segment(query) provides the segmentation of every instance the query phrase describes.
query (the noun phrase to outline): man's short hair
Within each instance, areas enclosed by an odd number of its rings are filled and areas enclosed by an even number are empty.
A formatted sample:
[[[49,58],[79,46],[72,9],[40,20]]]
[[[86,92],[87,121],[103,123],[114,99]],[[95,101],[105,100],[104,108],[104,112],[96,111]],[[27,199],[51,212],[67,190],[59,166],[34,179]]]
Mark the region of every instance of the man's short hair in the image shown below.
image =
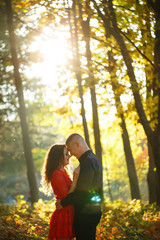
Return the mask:
[[[70,143],[68,142],[70,142],[74,139],[80,140],[84,140],[82,136],[81,135],[77,133],[74,133],[72,134],[68,137],[66,141],[66,145]]]

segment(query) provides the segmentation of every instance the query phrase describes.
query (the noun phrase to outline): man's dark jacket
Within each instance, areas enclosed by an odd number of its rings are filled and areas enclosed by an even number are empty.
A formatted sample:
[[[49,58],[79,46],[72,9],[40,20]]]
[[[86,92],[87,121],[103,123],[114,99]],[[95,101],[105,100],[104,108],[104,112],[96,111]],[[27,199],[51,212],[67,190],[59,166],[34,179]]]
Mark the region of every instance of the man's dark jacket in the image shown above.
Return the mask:
[[[80,163],[80,172],[77,184],[75,191],[67,195],[67,197],[62,200],[61,201],[61,205],[64,207],[68,205],[73,204],[75,208],[75,212],[77,213],[82,211],[85,209],[88,211],[86,208],[90,205],[94,203],[94,199],[95,200],[97,201],[97,205],[99,201],[102,196],[102,166],[100,162],[96,156],[92,151],[93,150],[88,150],[78,159]]]

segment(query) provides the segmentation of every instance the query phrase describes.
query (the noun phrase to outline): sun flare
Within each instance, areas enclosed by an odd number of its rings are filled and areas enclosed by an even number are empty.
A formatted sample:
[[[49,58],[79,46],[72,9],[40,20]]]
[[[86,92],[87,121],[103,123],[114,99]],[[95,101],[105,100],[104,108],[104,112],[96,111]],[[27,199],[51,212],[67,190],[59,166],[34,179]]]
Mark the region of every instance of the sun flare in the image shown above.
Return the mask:
[[[59,67],[61,67],[65,65],[69,56],[69,47],[67,46],[66,33],[60,32],[59,32],[55,34],[57,35],[46,37],[47,36],[42,34],[41,36],[37,37],[30,47],[32,51],[36,51],[40,52],[40,54],[43,60],[40,62],[35,63],[31,65],[30,71],[28,74],[33,77],[40,77],[44,85],[52,86],[56,84],[58,79],[57,71]],[[46,28],[45,30],[45,35],[46,33]]]
[[[63,38],[60,37],[55,39],[50,39],[42,43],[42,46],[40,42],[41,47],[41,53],[43,54],[44,58],[44,60],[49,61],[51,61],[54,66],[55,64],[55,66],[64,64],[66,60],[66,51],[65,42]]]

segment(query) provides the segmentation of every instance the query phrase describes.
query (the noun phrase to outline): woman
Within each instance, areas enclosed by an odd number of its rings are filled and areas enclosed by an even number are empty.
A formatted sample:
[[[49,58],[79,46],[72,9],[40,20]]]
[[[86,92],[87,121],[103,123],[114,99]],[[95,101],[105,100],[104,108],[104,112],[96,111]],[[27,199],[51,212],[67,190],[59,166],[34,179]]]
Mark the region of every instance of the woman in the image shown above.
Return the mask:
[[[45,192],[49,193],[50,186],[51,184],[56,199],[62,199],[66,197],[68,193],[73,192],[75,188],[77,181],[79,175],[80,167],[78,167],[74,170],[73,177],[73,182],[70,178],[65,170],[65,168],[69,163],[70,156],[67,149],[65,145],[60,144],[56,144],[51,146],[46,156],[42,170],[42,185],[45,190]],[[65,239],[65,240],[74,238],[73,224],[74,216],[74,208],[72,204],[68,206],[63,208],[59,210],[55,210],[52,215],[50,220],[49,235],[48,240],[53,240],[57,239],[61,240]]]

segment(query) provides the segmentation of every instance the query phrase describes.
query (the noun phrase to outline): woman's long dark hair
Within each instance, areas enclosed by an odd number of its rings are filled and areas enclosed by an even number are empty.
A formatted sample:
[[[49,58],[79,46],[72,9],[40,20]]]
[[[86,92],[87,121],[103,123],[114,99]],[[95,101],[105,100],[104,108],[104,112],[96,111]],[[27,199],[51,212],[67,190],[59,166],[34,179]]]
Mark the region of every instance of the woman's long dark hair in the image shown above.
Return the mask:
[[[64,148],[67,147],[63,144],[54,144],[56,145],[52,145],[48,151],[45,158],[41,173],[42,178],[41,183],[44,193],[47,193],[45,194],[50,195],[52,191],[51,190],[50,184],[52,176],[53,171],[58,168],[59,168],[60,164],[63,164],[64,160]]]

